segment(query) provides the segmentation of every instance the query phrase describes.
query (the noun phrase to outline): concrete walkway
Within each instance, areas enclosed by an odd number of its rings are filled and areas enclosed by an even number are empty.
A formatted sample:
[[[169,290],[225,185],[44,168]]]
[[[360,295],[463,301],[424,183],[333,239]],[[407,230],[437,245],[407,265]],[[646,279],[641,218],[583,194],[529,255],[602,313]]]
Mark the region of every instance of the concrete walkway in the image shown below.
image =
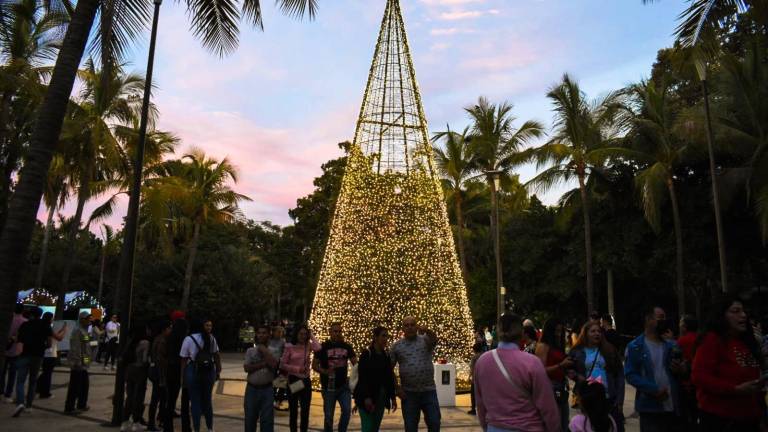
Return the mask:
[[[53,377],[53,398],[44,400],[36,400],[30,413],[25,411],[19,418],[11,418],[14,406],[10,404],[0,404],[0,431],[29,432],[81,431],[118,430],[103,426],[111,417],[112,410],[111,399],[114,383],[114,374],[110,371],[104,371],[98,363],[91,369],[89,404],[91,408],[88,412],[75,416],[65,415],[63,411],[69,373],[67,368],[57,368]],[[222,379],[215,387],[214,402],[214,427],[217,432],[234,432],[243,430],[243,397],[245,382],[245,375],[242,371],[241,354],[224,354]],[[457,407],[443,407],[442,412],[442,429],[466,432],[482,431],[475,417],[467,414],[470,404],[469,395],[457,395]],[[321,395],[316,392],[313,394],[310,421],[310,430],[322,432],[323,420]],[[381,430],[403,430],[403,424],[400,410],[385,415]],[[288,432],[288,413],[276,411],[275,432]],[[627,385],[627,400],[625,404],[625,414],[630,415],[634,397],[634,390]],[[349,431],[360,431],[360,423],[358,414],[353,414]],[[627,422],[627,432],[639,431],[637,420],[629,418]],[[146,396],[148,404],[151,391],[150,383]],[[177,419],[176,431],[181,431]],[[427,429],[422,420],[422,430]]]

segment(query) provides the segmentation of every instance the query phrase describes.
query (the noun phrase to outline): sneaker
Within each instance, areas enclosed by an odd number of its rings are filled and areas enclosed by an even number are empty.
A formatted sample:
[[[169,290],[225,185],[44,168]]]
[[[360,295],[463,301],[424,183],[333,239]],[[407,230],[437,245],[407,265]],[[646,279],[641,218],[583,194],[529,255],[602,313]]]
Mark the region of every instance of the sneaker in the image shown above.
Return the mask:
[[[103,368],[103,370],[108,371],[109,369],[109,368],[106,364]]]
[[[145,431],[145,427],[139,423],[133,423],[132,428],[128,431],[133,432],[143,432]]]
[[[9,397],[4,397],[3,400],[5,403],[12,404],[15,402],[13,398]]]
[[[78,414],[78,412],[74,410],[65,410],[63,415],[74,416]]]
[[[129,420],[127,420],[122,423],[120,428],[120,432],[130,432],[132,429],[133,423]]]
[[[116,369],[114,365],[112,365],[111,368],[112,371],[116,371],[114,370]]]
[[[86,412],[90,410],[90,406],[88,406],[81,408],[77,408],[77,411],[80,412]]]
[[[19,417],[21,413],[25,410],[25,405],[23,404],[18,404],[12,415],[12,417]]]
[[[48,395],[43,395],[39,396],[39,399],[53,399],[54,397],[54,395],[52,394]]]
[[[467,414],[472,415],[476,415],[476,410],[469,410],[467,413]]]

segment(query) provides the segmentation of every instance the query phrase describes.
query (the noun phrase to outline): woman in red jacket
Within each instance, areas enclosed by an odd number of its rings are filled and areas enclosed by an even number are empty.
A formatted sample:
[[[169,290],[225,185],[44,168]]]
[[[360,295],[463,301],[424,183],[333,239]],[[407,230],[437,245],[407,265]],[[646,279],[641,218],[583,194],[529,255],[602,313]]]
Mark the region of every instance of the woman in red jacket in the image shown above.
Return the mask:
[[[692,379],[697,391],[702,431],[732,432],[758,432],[765,413],[765,406],[763,388],[766,382],[761,379],[761,371],[764,365],[758,344],[751,331],[748,318],[741,300],[730,297],[717,303],[708,330],[696,352],[692,370]]]

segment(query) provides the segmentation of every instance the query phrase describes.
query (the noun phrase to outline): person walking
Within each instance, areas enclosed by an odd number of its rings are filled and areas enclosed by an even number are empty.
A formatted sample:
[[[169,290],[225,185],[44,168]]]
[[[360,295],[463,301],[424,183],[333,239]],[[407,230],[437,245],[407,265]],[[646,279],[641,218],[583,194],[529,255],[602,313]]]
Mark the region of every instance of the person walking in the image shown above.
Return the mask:
[[[310,354],[318,351],[322,348],[315,339],[306,325],[301,325],[295,328],[292,343],[286,345],[280,364],[280,370],[288,377],[289,423],[290,432],[297,432],[299,408],[301,409],[301,415],[300,428],[301,432],[307,432],[308,428],[312,393],[310,377]]]
[[[475,343],[473,347],[473,356],[470,362],[469,378],[470,380],[470,399],[471,405],[470,409],[467,413],[471,415],[476,415],[476,399],[474,389],[474,375],[473,377],[474,366],[477,360],[482,354],[485,350],[486,347],[484,341]]]
[[[118,315],[113,314],[109,322],[105,325],[106,341],[106,357],[104,361],[104,370],[115,370],[115,361],[117,357],[121,325],[118,321]],[[111,359],[111,367],[109,364]]]
[[[3,390],[4,402],[11,403],[15,402],[12,397],[16,381],[16,362],[21,351],[18,342],[18,331],[21,325],[28,320],[24,315],[24,308],[23,304],[17,303],[14,307],[14,312],[6,346],[5,360],[0,381],[0,390]]]
[[[105,333],[104,325],[100,319],[93,320],[89,328],[89,331],[91,335],[91,339],[92,347],[94,342],[96,343],[96,350],[93,361],[97,363],[101,363],[101,357],[105,352],[106,347],[105,338],[106,331]]]
[[[144,430],[141,424],[145,398],[149,363],[150,342],[147,328],[144,324],[138,323],[131,328],[131,334],[121,360],[126,365],[125,380],[125,386],[126,392],[121,431],[133,432]]]
[[[400,381],[398,389],[398,395],[401,399],[401,408],[406,432],[414,432],[418,430],[421,415],[423,411],[426,424],[429,432],[436,432],[440,430],[441,416],[434,378],[433,353],[438,341],[435,333],[430,329],[419,326],[416,317],[406,317],[403,321],[402,329],[404,334],[403,338],[394,343],[390,351],[393,363],[398,364]]]
[[[338,432],[346,432],[348,427],[351,414],[351,392],[348,380],[348,364],[357,364],[357,357],[352,346],[344,341],[341,323],[332,323],[329,330],[330,340],[323,342],[319,351],[313,360],[313,369],[320,374],[324,413],[324,432],[333,432],[333,427],[336,404],[339,404],[341,412],[338,427]]]
[[[23,411],[31,408],[35,395],[38,376],[45,352],[51,337],[57,341],[62,340],[66,331],[66,324],[62,331],[54,333],[49,323],[41,319],[42,309],[35,307],[30,312],[31,319],[21,325],[18,331],[18,343],[21,348],[21,352],[16,361],[16,408],[13,413],[13,417],[18,417]],[[25,385],[28,378],[28,386],[25,394]]]
[[[269,343],[269,348],[278,361],[278,369],[279,367],[279,362],[282,357],[286,343],[285,338],[285,328],[279,324],[274,326],[273,326]],[[274,394],[274,408],[279,411],[284,411],[285,409],[282,405],[286,398],[286,393],[285,382],[279,386],[274,386],[273,390]]]
[[[174,432],[175,425],[172,420],[176,415],[176,405],[181,393],[181,407],[180,412],[182,432],[191,432],[191,424],[189,397],[187,388],[182,388],[182,359],[179,354],[184,340],[188,335],[188,322],[184,317],[174,319],[170,336],[168,339],[168,362],[166,372],[166,376],[168,383],[168,398],[166,404],[168,411],[168,415],[171,420],[164,424],[164,428],[166,432]]]
[[[636,389],[635,410],[639,415],[641,432],[670,432],[679,430],[680,426],[679,384],[677,377],[685,372],[682,358],[674,358],[673,354],[677,348],[674,342],[663,340],[659,332],[659,323],[654,312],[655,307],[648,310],[644,316],[644,333],[628,344],[624,372],[627,382]]]
[[[51,392],[52,376],[53,371],[57,362],[58,352],[58,342],[57,338],[62,339],[66,336],[64,326],[57,331],[54,331],[54,335],[48,338],[47,347],[45,350],[42,366],[42,372],[38,378],[36,391],[41,399],[47,399],[53,397]],[[42,320],[52,326],[53,313],[47,312],[42,315]]]
[[[88,402],[89,388],[89,375],[88,371],[92,360],[93,352],[92,354],[93,347],[91,343],[91,335],[88,331],[90,320],[90,314],[84,311],[80,313],[79,317],[78,326],[71,332],[70,339],[70,349],[67,356],[70,367],[70,374],[64,410],[66,414],[76,414],[75,410],[82,412],[89,410]]]
[[[583,326],[575,343],[568,355],[574,360],[574,368],[568,374],[571,379],[577,382],[591,380],[600,382],[606,389],[606,395],[611,407],[611,414],[617,426],[619,432],[624,432],[624,421],[623,408],[625,388],[624,370],[618,353],[615,348],[605,340],[598,320],[590,320]]]
[[[397,409],[397,401],[395,393],[395,379],[392,360],[387,350],[389,335],[386,328],[380,326],[373,329],[373,339],[370,347],[361,354],[358,365],[358,381],[354,391],[354,399],[360,416],[362,432],[378,432],[381,424],[385,409],[389,412]]]
[[[761,376],[761,368],[765,368],[765,362],[758,343],[753,335],[743,303],[735,297],[728,296],[716,303],[708,324],[707,332],[695,354],[692,371],[692,381],[696,387],[700,413],[701,432],[758,432],[765,421],[765,376]]]
[[[209,432],[213,431],[213,416],[212,397],[213,385],[219,377],[221,369],[221,360],[219,354],[219,349],[215,338],[212,334],[213,324],[211,320],[203,320],[201,324],[197,324],[192,330],[192,334],[184,339],[181,349],[183,385],[188,389],[191,406],[192,425],[194,432],[200,432],[201,416],[205,418],[206,426]]]
[[[161,431],[157,426],[158,410],[159,408],[159,423],[162,428],[173,420],[166,407],[168,396],[168,385],[167,372],[169,360],[168,351],[168,339],[172,330],[172,325],[169,320],[164,319],[157,322],[153,331],[154,337],[151,345],[148,377],[152,385],[152,389],[148,414],[148,421],[147,430],[151,432]]]
[[[514,314],[504,314],[500,320],[499,344],[497,348],[483,354],[476,362],[474,372],[478,419],[484,431],[491,432],[519,431],[534,432],[557,432],[561,430],[559,414],[552,390],[550,381],[540,360],[533,355],[521,351],[519,345],[523,336],[522,318]]]
[[[535,354],[541,361],[544,366],[553,391],[560,415],[560,420],[561,430],[567,431],[569,422],[569,402],[568,381],[566,377],[566,371],[572,369],[574,365],[573,360],[565,355],[566,333],[564,324],[559,318],[551,318],[545,322],[540,342],[537,345]]]
[[[562,431],[581,432],[616,432],[618,428],[614,420],[610,414],[610,405],[607,401],[605,387],[600,383],[596,381],[583,381],[578,384],[574,390],[579,396],[579,406],[581,413],[576,415],[570,422],[569,426]]]
[[[270,338],[269,328],[263,324],[256,327],[256,336],[255,345],[246,351],[244,363],[244,370],[248,375],[244,400],[245,422],[245,432],[255,432],[258,424],[261,432],[272,432],[274,428],[274,417],[273,406],[274,398],[273,383],[278,364],[278,360],[269,346]]]

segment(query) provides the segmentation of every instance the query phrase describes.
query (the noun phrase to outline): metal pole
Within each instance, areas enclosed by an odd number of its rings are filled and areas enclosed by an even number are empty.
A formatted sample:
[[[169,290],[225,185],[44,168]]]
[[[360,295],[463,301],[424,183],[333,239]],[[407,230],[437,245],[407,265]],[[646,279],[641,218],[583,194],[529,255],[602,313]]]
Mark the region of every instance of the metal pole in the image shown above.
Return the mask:
[[[722,292],[728,292],[726,259],[725,248],[725,242],[723,230],[720,204],[716,173],[714,149],[713,150],[714,140],[710,112],[707,80],[702,78],[701,82],[704,100],[705,113],[707,128],[707,139],[712,190],[718,246],[719,261],[720,267]]]
[[[148,58],[138,140],[133,168],[133,178],[124,232],[124,240],[121,250],[121,256],[118,274],[118,285],[119,299],[115,301],[116,311],[122,311],[121,318],[121,332],[119,352],[122,353],[129,339],[127,335],[131,328],[132,298],[135,254],[140,199],[147,126],[152,83],[153,68],[159,13],[162,0],[154,0],[154,9]],[[111,424],[116,426],[122,423],[123,415],[125,365],[118,358],[118,366],[115,381],[115,389],[113,397],[113,412]]]

